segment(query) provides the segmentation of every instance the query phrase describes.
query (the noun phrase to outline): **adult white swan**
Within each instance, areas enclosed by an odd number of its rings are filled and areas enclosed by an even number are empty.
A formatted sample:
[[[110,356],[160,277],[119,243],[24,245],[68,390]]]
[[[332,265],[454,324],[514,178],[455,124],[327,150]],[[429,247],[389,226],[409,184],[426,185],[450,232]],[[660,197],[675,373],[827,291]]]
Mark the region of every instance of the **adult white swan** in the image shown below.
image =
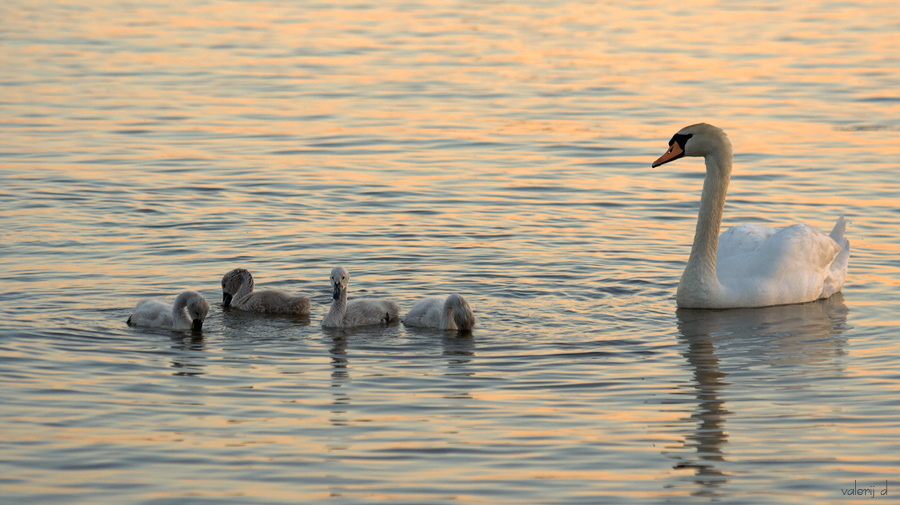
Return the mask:
[[[393,301],[375,298],[360,298],[348,302],[348,285],[350,277],[349,273],[343,266],[337,266],[332,271],[330,278],[333,289],[333,302],[329,312],[323,319],[322,326],[342,328],[371,325],[390,322],[397,319],[399,312],[399,306]]]
[[[758,225],[738,225],[719,235],[727,190],[732,169],[732,147],[724,131],[711,125],[702,123],[683,128],[670,139],[668,151],[652,164],[653,168],[685,156],[701,156],[705,158],[706,172],[695,235],[690,256],[677,290],[676,303],[681,308],[722,308],[757,307],[808,302],[828,297],[841,290],[845,279],[849,253],[849,241],[844,237],[845,221],[841,216],[829,236],[806,224],[798,224],[782,228],[774,228]]]
[[[411,326],[434,328],[442,330],[471,330],[475,323],[475,315],[467,302],[460,294],[452,294],[446,297],[440,296],[426,297],[415,304],[404,320],[404,324]]]
[[[308,297],[302,296],[295,296],[279,290],[272,290],[254,291],[254,281],[250,272],[242,268],[237,268],[225,274],[222,280],[223,306],[227,308],[231,306],[242,310],[259,313],[278,314],[287,314],[305,316],[310,315],[310,301]]]
[[[187,330],[200,331],[209,309],[208,303],[200,293],[193,291],[184,291],[177,296],[173,305],[157,299],[146,299],[139,301],[132,314],[127,321],[127,325],[165,328],[176,330]]]

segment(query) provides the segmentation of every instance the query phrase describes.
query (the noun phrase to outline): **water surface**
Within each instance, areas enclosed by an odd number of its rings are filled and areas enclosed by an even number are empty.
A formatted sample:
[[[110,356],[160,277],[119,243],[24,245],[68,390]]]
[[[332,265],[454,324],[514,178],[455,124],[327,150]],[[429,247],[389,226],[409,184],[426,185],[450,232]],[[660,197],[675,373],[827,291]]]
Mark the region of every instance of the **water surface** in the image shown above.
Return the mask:
[[[644,2],[621,6],[576,2],[424,2],[28,2],[13,0],[0,7],[0,281],[1,501],[15,503],[781,503],[849,503],[846,488],[890,485],[885,502],[900,491],[897,315],[900,308],[899,144],[900,119],[900,16],[894,2]],[[737,157],[723,224],[806,222],[826,230],[845,214],[852,251],[845,292],[825,302],[754,310],[676,311],[674,293],[691,244],[703,174],[699,159],[649,169],[678,128],[702,120],[728,131]],[[479,322],[470,336],[418,330],[398,324],[340,332],[318,326],[330,303],[328,274],[339,263],[351,271],[351,296],[391,296],[406,310],[424,295],[460,292],[474,308]],[[258,286],[306,294],[314,300],[311,318],[261,317],[221,310],[220,277],[238,265],[252,270]],[[202,335],[130,328],[124,322],[140,297],[172,298],[183,289],[199,289],[213,305]]]

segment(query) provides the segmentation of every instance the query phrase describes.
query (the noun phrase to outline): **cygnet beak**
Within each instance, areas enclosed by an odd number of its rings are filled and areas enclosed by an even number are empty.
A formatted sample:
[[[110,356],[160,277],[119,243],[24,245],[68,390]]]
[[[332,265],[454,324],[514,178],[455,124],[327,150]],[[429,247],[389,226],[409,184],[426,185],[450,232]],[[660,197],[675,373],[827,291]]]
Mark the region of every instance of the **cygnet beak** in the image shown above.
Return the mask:
[[[195,332],[198,332],[202,331],[202,327],[203,321],[199,319],[194,319],[192,322],[191,330]]]
[[[229,307],[232,301],[233,297],[234,296],[228,293],[223,293],[223,306],[227,308],[228,307]]]

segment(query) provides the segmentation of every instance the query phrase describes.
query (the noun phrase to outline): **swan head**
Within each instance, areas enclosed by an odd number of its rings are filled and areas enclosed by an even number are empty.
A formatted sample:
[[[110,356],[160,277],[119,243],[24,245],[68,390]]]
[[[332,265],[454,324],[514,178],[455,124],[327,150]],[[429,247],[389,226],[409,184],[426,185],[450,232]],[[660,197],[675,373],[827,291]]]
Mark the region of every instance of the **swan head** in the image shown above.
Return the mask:
[[[651,165],[654,168],[685,156],[703,157],[727,149],[730,153],[731,145],[725,132],[720,128],[704,123],[697,123],[683,128],[676,133],[669,142],[669,149]]]
[[[452,316],[457,328],[461,331],[467,331],[472,329],[475,324],[475,317],[468,303],[461,295],[455,294],[450,294],[445,302],[445,307],[449,308],[452,313]]]
[[[223,307],[229,307],[235,294],[239,291],[243,282],[242,274],[248,270],[237,268],[225,274],[222,279],[223,303]]]
[[[333,290],[333,299],[340,299],[342,293],[346,294],[350,276],[348,271],[343,266],[337,266],[332,270],[330,280]]]
[[[191,330],[201,332],[203,323],[208,314],[209,308],[208,302],[202,297],[189,303],[187,307],[189,315],[192,321]]]
[[[192,322],[191,327],[191,331],[202,331],[202,327],[209,310],[209,305],[205,298],[200,293],[193,291],[185,291],[178,296],[175,303],[176,308],[183,302],[189,318]]]

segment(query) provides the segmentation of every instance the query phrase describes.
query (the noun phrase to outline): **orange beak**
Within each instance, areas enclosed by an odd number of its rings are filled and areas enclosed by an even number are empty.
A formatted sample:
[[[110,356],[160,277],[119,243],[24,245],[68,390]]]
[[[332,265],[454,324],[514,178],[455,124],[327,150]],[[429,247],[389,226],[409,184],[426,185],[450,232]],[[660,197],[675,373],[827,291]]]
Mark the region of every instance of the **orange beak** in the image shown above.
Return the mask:
[[[680,146],[678,142],[672,141],[670,146],[668,150],[652,164],[652,168],[655,168],[670,161],[677,159],[683,156],[684,152]]]

